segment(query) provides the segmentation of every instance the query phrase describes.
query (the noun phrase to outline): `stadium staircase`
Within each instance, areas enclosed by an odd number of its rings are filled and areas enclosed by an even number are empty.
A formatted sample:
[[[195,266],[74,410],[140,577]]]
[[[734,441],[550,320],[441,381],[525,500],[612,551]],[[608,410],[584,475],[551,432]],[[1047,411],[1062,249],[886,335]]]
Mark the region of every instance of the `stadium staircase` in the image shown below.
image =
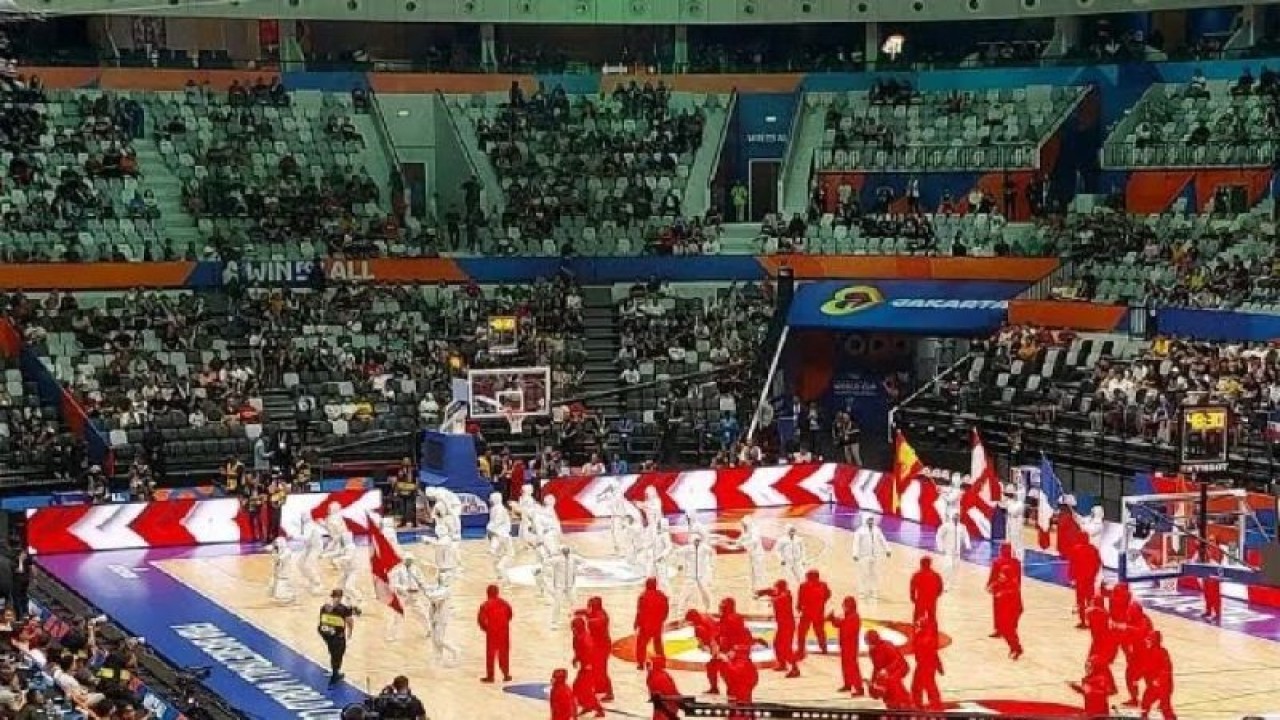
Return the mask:
[[[711,195],[710,186],[719,164],[728,131],[728,126],[736,96],[714,96],[714,101],[704,105],[703,109],[706,117],[701,142],[689,171],[687,190],[682,205],[686,216],[695,217],[704,215],[711,206]],[[678,93],[673,96],[673,111],[682,112],[686,106],[687,96]]]
[[[787,160],[782,168],[783,194],[780,200],[780,210],[785,218],[795,213],[805,213],[809,203],[809,188],[813,159],[823,139],[825,113],[816,111],[806,95],[797,109],[798,116],[795,121],[795,128],[788,152]]]
[[[620,347],[617,310],[610,286],[584,288],[583,319],[583,336],[587,357],[585,364],[584,392],[588,397],[615,390],[619,387],[619,368],[614,364]],[[609,419],[617,418],[620,410],[619,398],[615,395],[608,395],[588,402],[591,409]]]
[[[145,182],[145,189],[152,191],[160,211],[166,237],[178,247],[193,247],[200,251],[205,245],[197,226],[196,218],[186,211],[181,202],[181,181],[169,168],[160,154],[155,141],[139,141],[134,144],[139,169]]]

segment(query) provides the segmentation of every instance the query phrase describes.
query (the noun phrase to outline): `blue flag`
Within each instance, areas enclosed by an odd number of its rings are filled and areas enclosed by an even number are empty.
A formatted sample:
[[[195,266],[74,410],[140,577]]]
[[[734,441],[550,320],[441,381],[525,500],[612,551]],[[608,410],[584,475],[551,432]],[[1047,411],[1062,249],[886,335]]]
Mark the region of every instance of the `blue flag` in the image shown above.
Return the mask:
[[[1042,532],[1048,532],[1051,526],[1051,521],[1058,508],[1063,492],[1062,484],[1058,478],[1049,459],[1042,453],[1039,470],[1040,490],[1040,501],[1038,507],[1037,525]]]

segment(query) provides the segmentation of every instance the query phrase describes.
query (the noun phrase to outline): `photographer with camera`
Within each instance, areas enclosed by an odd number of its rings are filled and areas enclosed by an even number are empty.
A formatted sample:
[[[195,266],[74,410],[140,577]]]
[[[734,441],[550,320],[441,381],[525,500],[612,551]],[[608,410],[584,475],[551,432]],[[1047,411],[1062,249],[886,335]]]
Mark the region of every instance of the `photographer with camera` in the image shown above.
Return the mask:
[[[402,675],[394,678],[392,684],[385,687],[373,702],[379,717],[385,720],[428,720],[422,703],[411,691],[408,678]]]

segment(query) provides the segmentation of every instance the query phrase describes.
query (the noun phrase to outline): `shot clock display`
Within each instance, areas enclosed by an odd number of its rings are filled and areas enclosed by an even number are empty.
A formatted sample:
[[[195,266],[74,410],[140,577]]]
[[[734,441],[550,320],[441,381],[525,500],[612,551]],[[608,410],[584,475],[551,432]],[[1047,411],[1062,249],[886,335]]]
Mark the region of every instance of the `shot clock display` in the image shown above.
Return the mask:
[[[1229,407],[1217,405],[1187,406],[1181,410],[1181,429],[1179,447],[1179,464],[1181,472],[1190,473],[1222,472],[1228,469],[1229,434],[1231,423],[1231,413]]]

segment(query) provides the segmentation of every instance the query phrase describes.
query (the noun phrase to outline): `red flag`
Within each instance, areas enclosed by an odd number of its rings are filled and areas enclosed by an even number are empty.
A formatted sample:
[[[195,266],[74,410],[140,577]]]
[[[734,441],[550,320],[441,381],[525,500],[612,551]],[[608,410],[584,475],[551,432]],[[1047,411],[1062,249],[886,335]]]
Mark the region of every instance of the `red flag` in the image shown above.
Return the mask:
[[[895,436],[895,444],[894,463],[892,473],[890,514],[897,516],[901,514],[901,496],[911,481],[923,473],[924,467],[913,447],[909,444],[900,429]]]
[[[368,516],[368,523],[370,542],[370,558],[375,596],[379,602],[387,605],[394,611],[403,615],[404,609],[395,593],[391,590],[390,574],[396,566],[402,564],[402,559],[385,535],[382,526],[372,516]]]
[[[962,494],[960,511],[961,521],[973,537],[991,537],[991,529],[990,522],[994,515],[996,506],[1003,496],[1003,491],[994,465],[991,460],[975,427],[971,434],[971,473],[970,482]]]

